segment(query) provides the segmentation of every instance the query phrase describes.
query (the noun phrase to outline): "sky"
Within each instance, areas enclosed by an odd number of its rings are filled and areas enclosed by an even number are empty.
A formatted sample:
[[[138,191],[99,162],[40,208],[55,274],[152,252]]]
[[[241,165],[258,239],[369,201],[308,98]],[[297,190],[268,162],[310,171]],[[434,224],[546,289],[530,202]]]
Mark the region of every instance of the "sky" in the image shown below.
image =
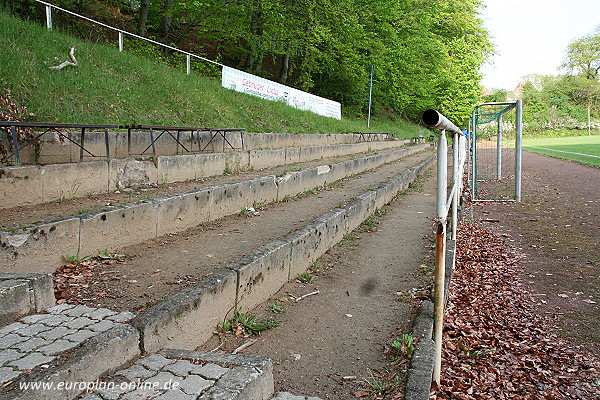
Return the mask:
[[[535,73],[545,75],[557,75],[565,72],[557,69],[565,59],[566,49],[571,41],[592,33],[596,27],[600,25],[600,0],[481,0],[486,6],[481,16],[496,48],[497,55],[493,56],[491,65],[484,65],[481,71],[484,75],[482,85],[486,87],[511,90],[515,88],[523,76]]]

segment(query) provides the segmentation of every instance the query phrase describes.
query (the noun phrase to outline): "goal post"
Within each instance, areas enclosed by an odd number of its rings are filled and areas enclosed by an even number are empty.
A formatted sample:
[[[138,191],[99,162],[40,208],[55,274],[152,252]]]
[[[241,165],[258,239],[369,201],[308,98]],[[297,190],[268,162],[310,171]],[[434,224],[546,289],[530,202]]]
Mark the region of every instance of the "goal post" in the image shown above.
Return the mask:
[[[471,201],[521,201],[522,143],[522,100],[515,101],[483,103],[476,106],[473,110],[469,123],[469,136],[471,155],[470,159],[469,178],[471,186]]]

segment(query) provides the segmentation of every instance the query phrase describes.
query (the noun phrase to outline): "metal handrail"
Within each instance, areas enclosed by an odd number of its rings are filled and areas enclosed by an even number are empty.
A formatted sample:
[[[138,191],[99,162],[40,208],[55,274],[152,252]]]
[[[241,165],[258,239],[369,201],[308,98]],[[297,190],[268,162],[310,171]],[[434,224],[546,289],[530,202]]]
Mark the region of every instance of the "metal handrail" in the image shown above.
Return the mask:
[[[440,382],[441,370],[442,338],[444,311],[446,297],[445,293],[446,251],[446,229],[448,213],[452,212],[452,239],[456,240],[459,198],[463,188],[463,173],[467,156],[467,139],[461,130],[438,111],[429,108],[422,114],[422,120],[425,125],[431,128],[440,129],[437,152],[437,199],[436,204],[437,208],[436,223],[436,256],[434,290],[434,338],[435,348],[433,378],[439,386]],[[447,130],[453,134],[453,166],[452,187],[447,198],[448,145],[446,135]]]
[[[225,65],[209,59],[168,45],[121,29],[117,28],[111,26],[84,16],[62,8],[47,2],[39,0],[34,0],[38,3],[43,4],[46,8],[46,24],[48,29],[52,29],[51,9],[55,9],[96,24],[119,33],[119,50],[123,51],[123,35],[126,35],[149,42],[151,43],[186,55],[188,60],[187,71],[188,75],[190,72],[189,58],[193,57],[219,66],[224,68]]]

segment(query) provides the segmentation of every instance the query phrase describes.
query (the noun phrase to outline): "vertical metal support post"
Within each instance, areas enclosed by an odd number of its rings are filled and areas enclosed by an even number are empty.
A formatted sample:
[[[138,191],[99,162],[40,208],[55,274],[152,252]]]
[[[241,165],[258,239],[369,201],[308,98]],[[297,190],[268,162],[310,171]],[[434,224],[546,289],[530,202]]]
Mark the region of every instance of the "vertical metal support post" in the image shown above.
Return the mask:
[[[472,134],[470,135],[471,147],[471,200],[476,202],[477,188],[477,169],[476,165],[477,161],[476,149],[477,131],[477,113],[478,107],[475,107],[473,111],[472,118]]]
[[[472,127],[472,117],[469,117],[467,135],[467,155],[466,153],[467,159],[467,184],[471,183],[470,182],[471,170],[471,147]]]
[[[119,31],[118,36],[118,38],[119,52],[123,52],[124,47],[124,43],[123,32]]]
[[[131,155],[131,128],[128,128],[127,131],[127,141],[128,155]]]
[[[80,161],[83,161],[83,155],[85,143],[85,128],[84,126],[81,130],[80,147]]]
[[[445,130],[442,129],[438,143],[437,156],[437,206],[436,229],[436,253],[435,270],[434,293],[434,343],[435,345],[433,379],[438,385],[440,384],[441,370],[442,339],[444,312],[444,301],[445,263],[446,229],[446,205],[447,183],[447,142],[445,134]]]
[[[502,123],[502,116],[501,114],[498,118],[497,135],[497,180],[501,180],[502,178]]]
[[[461,134],[453,133],[453,181],[454,191],[452,201],[451,216],[452,214],[452,240],[456,240],[458,220],[458,204],[460,189],[459,184],[459,141]]]
[[[189,75],[191,72],[191,58],[190,54],[187,54],[186,59],[186,73]]]
[[[50,5],[46,5],[46,22],[47,28],[48,30],[52,30],[52,9]]]
[[[150,134],[152,150],[153,154],[153,158],[156,159],[156,150],[155,143],[154,139],[153,130],[151,127],[149,130]]]
[[[466,163],[469,158],[468,149],[468,138],[463,135],[459,135],[459,164],[462,168],[459,171],[459,199],[461,194],[462,195],[464,187],[464,167]]]
[[[515,118],[516,132],[515,171],[515,201],[520,202],[521,200],[521,184],[522,162],[522,100],[517,100]]]
[[[110,156],[109,139],[108,128],[105,128],[104,133],[105,139],[106,155],[107,161],[110,161]]]
[[[20,156],[18,140],[18,136],[16,131],[16,127],[14,125],[12,126],[11,127],[11,132],[12,136],[13,146],[15,152],[15,156],[16,164],[19,165],[20,163]]]

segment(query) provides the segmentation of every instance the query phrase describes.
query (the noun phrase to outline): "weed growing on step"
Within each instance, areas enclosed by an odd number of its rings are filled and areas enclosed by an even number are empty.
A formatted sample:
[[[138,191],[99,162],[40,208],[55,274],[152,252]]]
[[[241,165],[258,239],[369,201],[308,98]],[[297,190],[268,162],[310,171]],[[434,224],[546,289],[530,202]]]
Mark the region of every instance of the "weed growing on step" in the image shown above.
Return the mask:
[[[345,235],[341,241],[340,244],[345,246],[356,247],[358,246],[358,243],[356,243],[356,240],[360,238],[360,237],[353,233],[350,233]]]
[[[378,398],[389,398],[388,395],[392,395],[401,392],[405,381],[405,377],[397,373],[389,374],[370,371],[370,377],[366,378],[363,382],[367,394],[375,395]]]
[[[400,393],[404,393],[405,387],[407,380],[407,370],[409,362],[415,349],[416,341],[412,334],[403,334],[401,337],[392,339],[388,343],[386,352],[391,356],[391,365],[387,368],[380,370],[370,372],[370,376],[362,382],[365,394],[375,395],[375,398],[395,398]]]
[[[380,221],[375,215],[371,215],[364,221],[361,224],[356,230],[358,232],[364,233],[365,232],[373,232],[377,230],[377,225],[379,225]]]
[[[263,319],[259,318],[262,316],[249,313],[243,313],[238,310],[235,310],[232,319],[221,322],[217,326],[217,333],[221,335],[225,335],[229,333],[239,337],[255,336],[260,335],[263,331],[277,327],[280,323],[271,318]]]
[[[240,210],[240,214],[246,217],[252,217],[253,213],[253,211],[251,209],[247,208],[243,208]]]
[[[267,202],[265,201],[254,201],[253,204],[253,208],[255,208],[257,210],[264,210],[265,206],[266,208]]]
[[[288,174],[289,173],[298,172],[302,170],[303,168],[299,166],[297,167],[293,167],[285,169],[284,171],[276,175],[276,177],[282,177]]]
[[[298,275],[297,280],[302,283],[312,283],[316,277],[316,276],[307,271]]]
[[[105,248],[99,253],[97,257],[101,260],[102,260],[110,264],[116,261],[121,262],[125,261],[125,255],[121,254],[114,253],[110,253],[109,254],[108,249]]]
[[[276,314],[284,313],[285,311],[283,304],[280,300],[276,300],[275,302],[266,307],[266,310]]]
[[[400,362],[405,358],[410,358],[414,352],[416,343],[414,338],[412,334],[404,334],[399,338],[395,338],[389,342],[391,348],[393,353],[394,361],[393,359],[394,364],[398,364]]]
[[[61,257],[63,261],[64,262],[68,264],[77,263],[79,263],[90,259],[92,257],[87,256],[87,257],[80,258],[78,254],[74,255],[70,254],[66,254]]]

